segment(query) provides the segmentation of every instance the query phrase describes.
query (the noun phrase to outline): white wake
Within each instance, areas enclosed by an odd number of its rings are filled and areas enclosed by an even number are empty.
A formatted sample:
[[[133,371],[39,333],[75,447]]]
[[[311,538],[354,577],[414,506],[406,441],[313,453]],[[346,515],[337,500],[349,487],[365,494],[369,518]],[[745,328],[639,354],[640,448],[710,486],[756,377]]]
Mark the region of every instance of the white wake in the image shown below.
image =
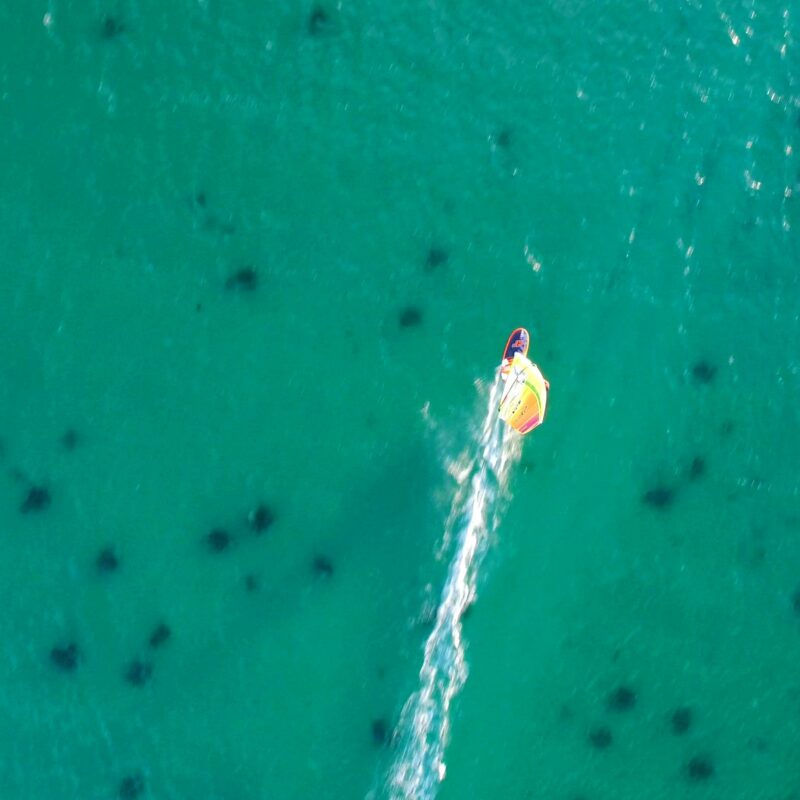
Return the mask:
[[[474,598],[479,568],[491,535],[498,525],[511,471],[521,452],[521,437],[499,420],[497,412],[503,385],[498,375],[489,394],[485,415],[472,455],[458,474],[459,484],[444,531],[444,544],[457,540],[438,608],[434,627],[426,642],[418,690],[410,696],[402,712],[399,725],[399,753],[391,768],[386,789],[390,800],[432,800],[445,774],[445,752],[448,741],[451,702],[466,681],[467,669],[461,623],[462,614]]]

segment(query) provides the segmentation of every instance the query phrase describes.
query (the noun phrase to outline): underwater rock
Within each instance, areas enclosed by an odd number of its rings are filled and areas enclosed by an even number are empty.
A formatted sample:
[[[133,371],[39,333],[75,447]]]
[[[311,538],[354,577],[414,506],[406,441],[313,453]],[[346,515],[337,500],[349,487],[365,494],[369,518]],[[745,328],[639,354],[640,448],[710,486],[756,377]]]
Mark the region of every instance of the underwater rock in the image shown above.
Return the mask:
[[[692,375],[697,382],[704,384],[708,384],[712,382],[717,371],[715,367],[704,360],[700,360],[693,365],[691,371]]]
[[[691,708],[684,706],[675,709],[670,718],[670,726],[674,735],[681,736],[688,732],[692,724],[693,718],[693,713]]]
[[[153,630],[149,638],[149,644],[152,649],[157,649],[167,642],[171,637],[171,628],[161,621]]]
[[[81,657],[78,647],[74,643],[70,643],[64,647],[53,647],[50,653],[50,657],[51,663],[63,672],[73,672],[78,665]]]
[[[693,481],[696,480],[704,475],[706,470],[706,466],[705,459],[700,456],[695,456],[692,460],[689,469],[689,479]]]
[[[308,18],[307,25],[308,33],[312,36],[316,36],[324,32],[327,28],[330,21],[329,15],[323,7],[316,5],[311,11]]]
[[[674,500],[674,490],[667,487],[656,487],[645,492],[641,498],[643,503],[654,508],[660,509],[664,509],[670,506]]]
[[[96,567],[99,573],[110,573],[116,571],[119,566],[119,560],[111,547],[107,547],[101,550],[96,559]]]
[[[707,755],[699,755],[691,758],[686,765],[686,774],[689,780],[693,782],[703,782],[713,777],[715,770],[712,760]]]
[[[621,685],[608,694],[606,701],[606,709],[613,712],[623,712],[631,710],[635,707],[637,700],[637,696],[635,691],[626,685]]]
[[[373,720],[371,724],[371,730],[373,743],[377,746],[383,746],[389,741],[389,726],[387,721],[382,718]]]
[[[195,198],[195,203],[202,208],[206,208],[207,200],[206,195],[204,191],[201,190],[196,193]]]
[[[420,310],[412,305],[403,309],[400,313],[398,319],[400,327],[404,328],[417,326],[422,322],[422,314]]]
[[[795,590],[792,596],[792,606],[794,611],[796,615],[800,616],[800,585]]]
[[[24,500],[20,506],[20,512],[26,514],[31,512],[44,510],[51,504],[51,497],[49,491],[45,487],[37,486],[32,486],[29,490]]]
[[[206,537],[206,542],[209,548],[214,552],[219,553],[225,551],[229,546],[231,542],[231,538],[227,531],[217,528],[219,529],[213,529]]]
[[[327,578],[332,576],[334,572],[334,566],[331,560],[327,557],[323,555],[316,555],[312,562],[312,569],[315,576],[323,578]]]
[[[115,38],[125,31],[125,26],[123,22],[112,16],[108,15],[103,18],[100,27],[100,34],[102,39],[110,40]]]
[[[591,728],[587,737],[589,742],[594,749],[603,750],[611,746],[613,742],[613,735],[611,729],[606,726],[601,725]]]
[[[258,285],[258,273],[251,267],[246,267],[239,270],[228,277],[225,284],[226,289],[231,290],[254,291]]]
[[[432,272],[438,268],[447,264],[449,258],[449,254],[444,248],[437,246],[431,246],[426,257],[425,268],[425,272]]]
[[[261,503],[248,514],[248,519],[251,529],[257,533],[261,533],[267,530],[275,521],[275,515],[271,508],[265,504]]]
[[[152,676],[153,670],[152,664],[137,658],[130,662],[125,671],[125,680],[131,685],[137,687],[141,687],[148,683]]]
[[[80,438],[77,432],[73,429],[69,429],[60,437],[60,442],[63,448],[68,451],[71,451],[75,449],[79,443]]]
[[[140,797],[144,790],[144,777],[138,772],[124,778],[120,783],[118,793],[119,800],[135,800]]]

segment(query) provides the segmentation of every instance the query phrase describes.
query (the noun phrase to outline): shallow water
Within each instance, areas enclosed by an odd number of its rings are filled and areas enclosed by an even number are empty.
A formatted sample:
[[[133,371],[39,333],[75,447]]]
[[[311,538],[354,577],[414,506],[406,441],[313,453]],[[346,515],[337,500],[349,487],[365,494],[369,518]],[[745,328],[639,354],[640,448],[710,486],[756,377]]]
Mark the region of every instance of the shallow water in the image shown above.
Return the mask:
[[[392,759],[391,732],[417,678],[448,563],[439,551],[456,485],[447,470],[470,445],[482,418],[483,391],[511,327],[525,324],[533,333],[532,354],[552,383],[547,423],[528,438],[510,484],[513,497],[481,569],[477,602],[465,622],[469,678],[454,703],[442,798],[787,798],[799,794],[800,698],[800,520],[797,471],[800,316],[798,13],[788,2],[426,3],[309,4],[202,1],[16,4],[0,0],[0,300],[2,477],[0,481],[0,796],[11,798],[362,798],[382,783]],[[260,502],[272,508],[276,521],[258,536],[247,517]],[[683,705],[693,709],[688,731],[676,736],[669,716]],[[636,694],[632,706],[609,709],[608,695],[622,685]],[[50,651],[73,643],[74,668],[56,665]],[[229,547],[216,553],[205,538],[215,528],[228,532]],[[147,641],[162,620],[172,636],[155,650]],[[116,554],[117,570],[97,570],[104,547]],[[139,686],[126,679],[135,659],[145,666]]]

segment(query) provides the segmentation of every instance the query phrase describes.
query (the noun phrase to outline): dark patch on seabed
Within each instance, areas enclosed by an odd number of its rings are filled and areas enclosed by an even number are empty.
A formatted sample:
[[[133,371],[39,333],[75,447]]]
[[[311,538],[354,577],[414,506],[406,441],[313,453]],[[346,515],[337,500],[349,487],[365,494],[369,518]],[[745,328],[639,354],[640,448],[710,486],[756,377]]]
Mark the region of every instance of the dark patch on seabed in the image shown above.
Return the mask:
[[[109,41],[117,38],[126,31],[125,23],[117,17],[106,15],[101,21],[99,29],[100,37],[104,40]]]
[[[332,576],[334,572],[334,565],[329,557],[322,555],[318,555],[313,558],[312,565],[313,574],[317,577],[324,578],[328,578]]]
[[[374,719],[371,725],[371,730],[373,743],[377,746],[382,746],[388,743],[389,739],[390,726],[385,718]]]
[[[610,747],[613,742],[613,734],[610,728],[604,725],[599,725],[591,728],[588,734],[588,741],[594,749],[600,750],[604,750]]]
[[[143,687],[151,680],[153,672],[153,664],[135,657],[127,666],[125,672],[125,679],[128,684],[135,687]]]
[[[225,285],[226,289],[231,290],[237,290],[249,292],[253,292],[258,286],[258,274],[254,268],[250,267],[245,267],[238,270],[227,278]]]
[[[506,127],[500,129],[492,138],[496,147],[503,149],[508,149],[512,143],[512,131]]]
[[[56,646],[52,648],[50,655],[51,663],[62,672],[73,672],[81,661],[81,655],[76,643],[70,643],[65,646]]]
[[[792,606],[795,614],[800,618],[800,585],[795,590],[792,596]]]
[[[244,580],[245,584],[245,588],[248,593],[253,593],[257,591],[260,586],[260,582],[258,576],[254,574],[247,574]]]
[[[79,435],[75,429],[69,429],[61,436],[60,443],[64,450],[71,451],[77,447],[81,440]]]
[[[208,547],[213,553],[221,553],[228,549],[231,543],[231,537],[228,532],[220,528],[215,528],[206,535],[205,540]]]
[[[658,486],[645,492],[642,496],[642,502],[653,508],[664,510],[670,507],[674,501],[675,497],[675,493],[673,489],[665,486]]]
[[[677,487],[664,484],[659,484],[643,493],[641,497],[642,503],[652,508],[662,511],[669,509],[675,502],[677,494]],[[696,482],[705,476],[707,467],[705,457],[696,454],[692,459],[684,474],[687,482]]]
[[[252,530],[258,534],[262,533],[269,529],[275,521],[275,513],[270,507],[263,503],[259,503],[248,515],[248,521]]]
[[[398,317],[398,321],[401,328],[405,328],[414,327],[420,325],[422,321],[422,311],[418,308],[413,306],[409,306],[401,310]]]
[[[171,630],[168,625],[162,622],[157,625],[153,630],[148,640],[151,648],[155,649],[159,648],[167,642],[171,637]]]
[[[51,503],[51,496],[49,491],[46,487],[40,486],[32,486],[28,491],[20,506],[20,512],[24,514],[28,514],[32,512],[42,511],[48,508]]]
[[[236,231],[236,227],[231,221],[220,219],[219,216],[213,213],[207,209],[207,197],[205,191],[200,190],[195,193],[194,200],[195,209],[201,215],[201,227],[203,231],[220,233],[224,236],[232,236]]]
[[[688,732],[692,724],[693,718],[693,713],[691,708],[687,706],[683,706],[675,709],[670,718],[670,726],[673,733],[678,736],[682,736]]]
[[[307,24],[307,29],[310,36],[317,36],[329,30],[331,21],[328,12],[321,6],[318,5],[313,7],[308,17]]]
[[[695,456],[692,460],[689,468],[688,475],[689,479],[693,481],[697,480],[706,474],[706,463],[704,458],[700,456]]]
[[[712,759],[707,754],[693,756],[687,763],[685,770],[686,775],[690,782],[698,783],[707,781],[714,776],[716,770]]]
[[[120,783],[118,789],[118,797],[122,800],[135,800],[143,794],[145,787],[145,783],[143,775],[137,772],[123,778]]]
[[[717,370],[715,367],[705,360],[700,360],[693,365],[691,370],[692,376],[699,384],[709,384],[714,380]]]
[[[120,565],[119,560],[112,547],[106,547],[101,550],[96,559],[95,564],[98,572],[108,574],[116,571]]]
[[[635,706],[637,701],[637,696],[635,691],[627,685],[621,685],[608,694],[606,701],[606,707],[609,711],[616,712],[623,712],[632,710]]]
[[[449,259],[449,254],[443,247],[433,245],[429,250],[425,262],[425,272],[432,272],[446,265]]]

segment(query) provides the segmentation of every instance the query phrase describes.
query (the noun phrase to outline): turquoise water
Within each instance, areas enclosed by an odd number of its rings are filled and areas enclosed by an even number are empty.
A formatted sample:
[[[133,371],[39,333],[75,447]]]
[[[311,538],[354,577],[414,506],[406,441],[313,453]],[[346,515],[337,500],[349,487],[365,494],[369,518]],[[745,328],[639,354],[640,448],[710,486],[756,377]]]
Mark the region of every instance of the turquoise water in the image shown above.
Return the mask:
[[[552,383],[547,422],[526,440],[508,487],[513,496],[481,567],[477,602],[464,622],[469,677],[454,702],[441,798],[790,798],[800,795],[800,513],[798,507],[800,287],[800,113],[798,8],[776,2],[335,3],[158,2],[0,2],[0,300],[2,476],[0,480],[0,798],[361,798],[381,790],[398,751],[391,735],[418,675],[453,548],[438,556],[457,485],[448,470],[475,441],[494,367],[510,328],[525,324],[533,333],[532,354]],[[262,503],[275,519],[259,536],[248,517]],[[162,621],[172,635],[155,649],[147,641]],[[690,707],[688,730],[674,731],[671,716]],[[215,552],[207,536],[224,529],[229,547]]]

